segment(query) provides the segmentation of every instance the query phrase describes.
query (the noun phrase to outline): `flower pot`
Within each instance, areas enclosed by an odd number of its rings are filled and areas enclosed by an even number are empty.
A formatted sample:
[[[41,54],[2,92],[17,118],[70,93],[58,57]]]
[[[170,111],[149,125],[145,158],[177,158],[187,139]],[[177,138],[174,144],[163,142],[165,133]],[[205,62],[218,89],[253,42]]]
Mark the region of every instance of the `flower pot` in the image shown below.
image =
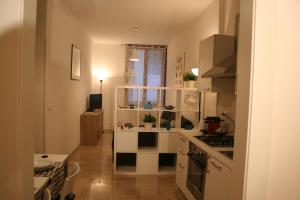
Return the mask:
[[[186,81],[187,88],[195,88],[196,86],[196,81],[189,80],[191,81]]]
[[[151,130],[152,128],[152,123],[145,123],[144,128],[147,130]]]

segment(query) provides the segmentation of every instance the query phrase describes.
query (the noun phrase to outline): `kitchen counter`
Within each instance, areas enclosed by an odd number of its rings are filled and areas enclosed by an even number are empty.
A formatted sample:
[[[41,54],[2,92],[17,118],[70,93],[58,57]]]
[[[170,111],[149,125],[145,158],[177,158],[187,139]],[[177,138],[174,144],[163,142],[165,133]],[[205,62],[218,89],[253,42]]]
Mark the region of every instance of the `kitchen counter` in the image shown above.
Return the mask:
[[[209,155],[213,157],[221,162],[229,168],[232,169],[233,163],[233,161],[226,156],[219,152],[220,151],[233,151],[233,148],[231,147],[211,147],[206,144],[200,140],[199,140],[193,136],[197,136],[202,135],[200,131],[198,130],[179,130],[178,133],[181,136],[187,139],[191,142],[193,143],[209,154]]]

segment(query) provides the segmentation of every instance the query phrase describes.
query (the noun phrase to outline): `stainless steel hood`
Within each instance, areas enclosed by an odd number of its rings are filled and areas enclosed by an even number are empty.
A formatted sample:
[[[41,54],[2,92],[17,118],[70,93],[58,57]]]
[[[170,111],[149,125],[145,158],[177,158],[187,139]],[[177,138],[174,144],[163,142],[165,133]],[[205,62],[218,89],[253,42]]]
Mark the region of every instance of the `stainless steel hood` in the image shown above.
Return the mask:
[[[201,41],[200,44],[200,72],[202,68],[202,70],[205,72],[201,74],[201,78],[230,78],[236,76],[236,62],[237,58],[236,49],[236,38],[233,36],[229,36],[217,34]]]

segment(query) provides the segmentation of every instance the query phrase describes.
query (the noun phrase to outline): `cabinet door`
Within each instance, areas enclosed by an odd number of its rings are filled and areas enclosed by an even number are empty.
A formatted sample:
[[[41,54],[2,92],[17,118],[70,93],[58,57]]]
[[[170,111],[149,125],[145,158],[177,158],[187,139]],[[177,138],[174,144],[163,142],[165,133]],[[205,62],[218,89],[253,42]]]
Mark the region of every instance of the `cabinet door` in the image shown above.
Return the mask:
[[[188,147],[188,140],[185,138],[179,135],[177,138],[177,157],[176,176],[176,183],[183,193],[185,193],[186,187],[187,170],[188,164],[188,159],[187,155]]]
[[[158,170],[158,154],[156,153],[138,153],[137,158],[137,173],[141,175],[148,175],[157,174]]]
[[[158,142],[159,148],[159,152],[164,153],[176,153],[177,151],[177,135],[178,134],[174,133],[162,132],[164,133],[159,133],[159,138]]]
[[[178,135],[176,139],[177,139],[177,151],[181,151],[186,152],[188,151],[188,139],[187,139],[184,137],[180,135]]]
[[[138,143],[137,140],[138,140],[137,136],[137,132],[116,132],[114,138],[115,136],[115,151],[118,152],[135,152],[137,151],[137,147]]]
[[[230,169],[228,168],[222,163],[214,158],[210,157],[212,158],[209,158],[205,185],[204,200],[216,200],[220,199],[225,200],[232,200],[232,190],[230,181],[232,180],[232,173]]]

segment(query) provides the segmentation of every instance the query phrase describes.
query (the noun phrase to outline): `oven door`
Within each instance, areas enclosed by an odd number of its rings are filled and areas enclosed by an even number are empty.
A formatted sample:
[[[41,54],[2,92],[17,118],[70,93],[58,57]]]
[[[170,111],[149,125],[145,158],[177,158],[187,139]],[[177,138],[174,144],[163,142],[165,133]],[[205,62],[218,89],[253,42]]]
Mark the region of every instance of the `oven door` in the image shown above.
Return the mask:
[[[188,154],[189,159],[188,164],[187,186],[187,187],[197,200],[203,200],[204,198],[204,191],[205,179],[207,162],[207,158],[204,157],[197,154]]]

